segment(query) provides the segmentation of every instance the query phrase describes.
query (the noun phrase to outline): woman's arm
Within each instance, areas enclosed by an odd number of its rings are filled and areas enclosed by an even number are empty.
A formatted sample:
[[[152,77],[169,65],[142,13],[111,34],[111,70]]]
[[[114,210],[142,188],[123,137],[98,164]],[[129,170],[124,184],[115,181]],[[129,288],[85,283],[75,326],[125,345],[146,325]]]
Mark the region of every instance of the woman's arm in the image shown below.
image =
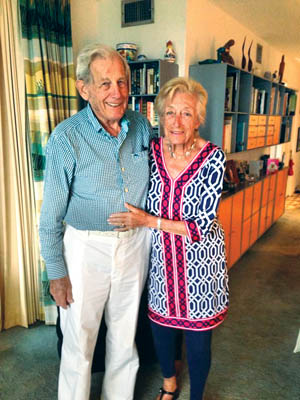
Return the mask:
[[[111,214],[108,220],[108,224],[119,226],[119,228],[114,229],[117,231],[124,231],[138,227],[144,227],[158,229],[167,232],[179,235],[187,235],[186,225],[184,221],[175,221],[167,219],[154,216],[146,212],[127,203],[125,203],[125,207],[130,211],[128,212],[124,212]]]

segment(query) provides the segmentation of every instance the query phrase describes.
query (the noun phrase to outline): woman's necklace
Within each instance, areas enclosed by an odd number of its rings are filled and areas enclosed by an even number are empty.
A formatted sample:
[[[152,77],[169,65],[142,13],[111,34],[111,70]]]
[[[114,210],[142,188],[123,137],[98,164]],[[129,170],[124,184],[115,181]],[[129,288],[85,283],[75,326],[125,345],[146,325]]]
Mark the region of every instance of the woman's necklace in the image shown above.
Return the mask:
[[[196,139],[194,139],[193,144],[181,155],[176,154],[172,149],[172,148],[171,144],[168,144],[168,150],[171,156],[171,158],[178,159],[186,159],[184,158],[189,157],[193,149],[195,148],[196,144]]]

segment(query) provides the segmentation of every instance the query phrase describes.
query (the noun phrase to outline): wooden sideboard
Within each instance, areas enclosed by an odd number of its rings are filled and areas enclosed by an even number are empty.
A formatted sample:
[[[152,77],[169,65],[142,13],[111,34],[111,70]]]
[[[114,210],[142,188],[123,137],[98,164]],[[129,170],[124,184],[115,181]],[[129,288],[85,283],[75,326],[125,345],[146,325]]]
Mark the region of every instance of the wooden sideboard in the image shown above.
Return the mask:
[[[225,233],[225,244],[228,269],[232,267],[235,263],[278,218],[284,213],[285,205],[285,198],[288,170],[286,167],[276,173],[265,177],[254,183],[247,184],[239,187],[232,193],[227,193],[222,196],[218,211],[218,218],[222,225]]]

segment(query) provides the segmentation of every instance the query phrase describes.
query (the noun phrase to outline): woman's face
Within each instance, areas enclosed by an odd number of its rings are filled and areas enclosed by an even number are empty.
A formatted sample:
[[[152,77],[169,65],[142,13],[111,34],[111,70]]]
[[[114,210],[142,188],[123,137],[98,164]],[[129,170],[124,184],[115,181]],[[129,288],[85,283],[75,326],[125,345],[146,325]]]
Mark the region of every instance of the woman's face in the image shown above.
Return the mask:
[[[164,128],[165,138],[173,145],[179,145],[192,144],[195,135],[195,131],[199,128],[200,124],[197,113],[197,102],[195,96],[189,93],[176,93],[173,98],[166,101],[163,123]]]

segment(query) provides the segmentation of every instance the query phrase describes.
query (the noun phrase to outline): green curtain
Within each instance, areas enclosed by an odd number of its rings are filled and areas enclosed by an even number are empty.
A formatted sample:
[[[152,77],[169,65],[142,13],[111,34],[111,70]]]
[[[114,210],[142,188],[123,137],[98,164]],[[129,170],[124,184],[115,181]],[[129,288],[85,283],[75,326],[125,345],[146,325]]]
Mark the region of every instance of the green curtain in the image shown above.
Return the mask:
[[[76,113],[78,108],[75,84],[75,79],[73,59],[71,29],[70,0],[19,0],[21,18],[26,88],[26,95],[28,111],[28,117],[31,145],[32,161],[34,180],[37,217],[37,225],[42,200],[44,172],[45,168],[45,148],[50,134],[58,123]],[[56,317],[56,308],[49,294],[49,284],[44,264],[40,258],[41,282],[42,280],[41,300],[44,304],[45,318],[46,323],[55,323]]]

